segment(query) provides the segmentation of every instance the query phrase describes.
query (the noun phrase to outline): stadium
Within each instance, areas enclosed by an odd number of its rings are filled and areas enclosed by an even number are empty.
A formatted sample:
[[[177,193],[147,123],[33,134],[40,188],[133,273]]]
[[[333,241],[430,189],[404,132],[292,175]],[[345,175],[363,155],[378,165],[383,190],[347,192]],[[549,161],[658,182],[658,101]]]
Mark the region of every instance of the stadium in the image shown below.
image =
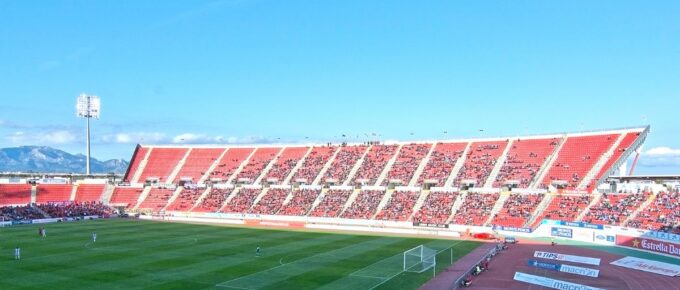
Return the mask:
[[[680,69],[680,1],[587,1],[393,1],[215,0],[117,1],[56,0],[52,1],[0,1],[0,290],[11,289],[353,290],[552,289],[680,290]]]

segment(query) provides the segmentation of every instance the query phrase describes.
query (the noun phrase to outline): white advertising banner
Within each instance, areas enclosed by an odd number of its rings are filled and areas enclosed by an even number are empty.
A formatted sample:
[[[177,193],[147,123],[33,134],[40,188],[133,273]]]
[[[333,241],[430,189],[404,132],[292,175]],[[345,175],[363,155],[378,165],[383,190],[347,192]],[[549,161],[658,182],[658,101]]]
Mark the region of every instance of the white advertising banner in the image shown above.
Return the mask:
[[[568,255],[556,253],[537,251],[536,250],[533,257],[539,258],[556,260],[587,264],[592,265],[600,265],[600,259],[598,258],[586,257],[582,256]]]
[[[604,289],[568,282],[540,276],[532,275],[520,272],[515,272],[514,280],[536,285],[537,285],[554,289],[559,289],[582,290],[602,290]]]
[[[618,260],[611,262],[610,264],[642,271],[654,273],[667,276],[680,276],[680,266],[662,262],[628,256]]]

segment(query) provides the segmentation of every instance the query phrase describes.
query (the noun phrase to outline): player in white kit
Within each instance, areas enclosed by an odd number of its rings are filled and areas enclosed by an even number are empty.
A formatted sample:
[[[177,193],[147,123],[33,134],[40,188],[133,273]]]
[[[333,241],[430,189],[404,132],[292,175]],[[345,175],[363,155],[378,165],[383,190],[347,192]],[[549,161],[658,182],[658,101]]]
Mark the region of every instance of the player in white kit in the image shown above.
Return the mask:
[[[19,247],[17,246],[15,249],[15,260],[20,260],[20,251],[21,251]]]

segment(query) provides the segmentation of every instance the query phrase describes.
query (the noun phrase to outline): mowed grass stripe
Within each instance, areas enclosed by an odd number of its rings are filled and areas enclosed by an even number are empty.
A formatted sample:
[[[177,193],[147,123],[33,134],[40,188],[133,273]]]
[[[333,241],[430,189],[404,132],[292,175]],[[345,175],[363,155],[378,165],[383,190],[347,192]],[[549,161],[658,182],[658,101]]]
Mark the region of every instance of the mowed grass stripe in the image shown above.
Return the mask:
[[[426,243],[428,239],[421,239],[275,230],[268,230],[222,226],[168,223],[120,219],[42,225],[48,229],[48,237],[43,240],[37,236],[38,225],[19,226],[12,228],[0,228],[0,267],[3,271],[0,281],[0,289],[226,289],[214,286],[220,283],[256,273],[265,273],[273,267],[284,268],[282,273],[272,275],[276,278],[261,286],[267,289],[312,289],[346,277],[350,273],[419,244]],[[25,259],[19,262],[13,261],[13,247],[20,244]],[[256,258],[253,251],[258,244],[264,249],[262,257]],[[98,232],[97,244],[90,244],[92,231]],[[421,283],[413,287],[405,288],[398,285],[389,289],[416,289]],[[365,250],[353,250],[352,246]],[[287,270],[281,263],[288,264]]]

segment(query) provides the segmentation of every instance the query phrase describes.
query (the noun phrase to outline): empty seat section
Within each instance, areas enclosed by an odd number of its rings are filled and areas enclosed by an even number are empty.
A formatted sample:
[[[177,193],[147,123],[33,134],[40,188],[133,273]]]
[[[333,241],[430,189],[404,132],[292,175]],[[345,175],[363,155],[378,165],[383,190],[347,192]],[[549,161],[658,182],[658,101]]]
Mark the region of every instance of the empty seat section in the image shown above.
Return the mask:
[[[321,190],[313,189],[303,189],[299,190],[294,190],[292,198],[286,205],[284,205],[278,213],[278,215],[297,216],[305,216],[312,206],[314,202],[317,198],[321,192]]]
[[[514,140],[509,150],[505,161],[494,183],[494,187],[499,188],[503,186],[509,181],[514,181],[519,188],[527,188],[533,180],[540,169],[547,159],[556,149],[560,141],[559,137],[551,139],[528,139],[524,140],[520,139]]]
[[[204,193],[206,189],[204,188],[184,188],[177,197],[166,209],[168,211],[189,211],[200,197]]]
[[[198,183],[203,176],[209,169],[212,164],[216,161],[225,149],[221,148],[194,148],[189,154],[182,167],[176,176],[173,182],[177,182],[188,178],[194,183]]]
[[[77,185],[75,202],[91,202],[100,201],[105,188],[105,184],[81,184]]]
[[[485,223],[491,213],[496,202],[497,202],[500,195],[498,193],[488,194],[477,193],[469,192],[465,200],[454,216],[451,223],[456,224],[481,226]]]
[[[431,192],[428,196],[418,212],[414,215],[413,222],[418,223],[444,225],[452,213],[452,207],[459,194],[458,192]]]
[[[148,159],[147,163],[144,168],[139,180],[140,183],[144,182],[149,178],[158,178],[159,182],[163,183],[168,182],[168,177],[172,172],[186,153],[188,149],[186,148],[153,148]]]
[[[258,148],[252,157],[247,164],[239,174],[236,180],[236,182],[248,184],[253,184],[256,180],[262,173],[263,169],[273,160],[281,149],[282,148]]]
[[[323,197],[321,201],[312,211],[309,215],[315,217],[338,217],[341,213],[343,209],[349,198],[353,192],[352,190],[329,190]]]
[[[579,214],[584,211],[586,207],[590,204],[592,197],[591,195],[555,195],[547,207],[541,211],[531,226],[532,228],[538,226],[543,219],[547,219],[569,221],[575,221]]]
[[[350,172],[357,162],[366,151],[368,147],[363,145],[359,146],[343,146],[338,153],[324,176],[324,182],[333,182],[336,184],[343,184],[347,179]]]
[[[676,225],[680,225],[680,194],[676,191],[674,192],[664,192],[658,193],[656,199],[650,203],[648,207],[638,213],[638,215],[632,220],[628,222],[626,226],[642,229],[667,232],[671,232]]]
[[[607,161],[604,166],[600,169],[595,179],[593,179],[587,187],[588,189],[592,188],[593,184],[597,182],[615,162],[617,162],[621,157],[630,147],[635,141],[639,137],[640,133],[638,132],[631,132],[626,134],[626,135],[615,149],[611,157]]]
[[[210,179],[219,180],[227,182],[229,178],[233,175],[242,163],[247,159],[249,155],[253,152],[254,148],[229,148],[228,150],[222,157],[218,164],[210,174]]]
[[[205,197],[191,212],[217,212],[223,205],[229,195],[234,189],[232,188],[217,188],[213,187],[210,191]]]
[[[139,205],[138,210],[150,210],[154,212],[158,212],[162,210],[166,206],[174,191],[174,189],[162,188],[151,188],[151,189],[144,201]]]
[[[525,194],[513,193],[505,201],[500,211],[496,214],[491,223],[493,225],[498,226],[519,227],[523,227],[528,222],[537,206],[544,198],[544,194]]]
[[[293,182],[298,182],[305,184],[312,184],[319,174],[322,169],[327,163],[337,149],[337,147],[330,147],[326,146],[324,147],[314,147],[310,153],[306,158],[302,166],[296,172],[292,179]]]
[[[224,213],[246,213],[252,206],[257,196],[261,193],[262,189],[258,188],[240,188],[234,197],[230,200],[224,206],[220,211]]]
[[[482,187],[493,169],[497,161],[507,145],[508,141],[475,142],[470,145],[470,149],[466,157],[464,164],[454,182],[454,186],[460,186],[462,181],[470,180],[474,181],[476,187]]]
[[[373,145],[363,161],[363,162],[354,179],[354,185],[360,184],[371,185],[376,184],[378,178],[391,158],[394,156],[398,148],[398,145]]]
[[[543,181],[543,187],[547,187],[554,181],[563,181],[567,183],[567,189],[575,189],[581,181],[603,154],[609,149],[616,140],[619,134],[608,134],[606,135],[578,136],[574,137],[568,137],[561,149],[555,161]]]
[[[147,153],[149,149],[145,147],[138,147],[138,148],[134,154],[134,155],[129,166],[129,169],[124,179],[125,182],[132,182],[132,180],[136,173],[139,169],[139,166],[141,162],[146,156]]]
[[[443,187],[446,181],[450,176],[454,166],[458,160],[463,154],[468,143],[437,143],[435,148],[428,161],[422,173],[418,179],[417,186],[421,186],[429,180],[437,182],[431,185],[435,186]]]
[[[123,206],[127,208],[131,208],[135,206],[140,196],[144,189],[140,187],[115,187],[110,200],[109,204],[115,206]]]
[[[285,200],[291,191],[290,189],[270,188],[265,194],[258,202],[255,206],[253,206],[249,212],[255,214],[262,214],[273,215],[277,213],[282,206]]]
[[[38,184],[37,190],[36,203],[39,204],[54,202],[69,202],[73,188],[71,184]]]
[[[282,184],[284,180],[288,177],[292,170],[297,164],[299,160],[303,158],[306,153],[309,149],[308,147],[286,147],[277,159],[272,168],[270,169],[265,178],[264,181],[274,184]]]
[[[597,205],[593,205],[582,220],[588,223],[607,225],[619,225],[637,209],[649,197],[650,193],[637,193],[635,194],[603,194],[603,195]]]
[[[397,158],[388,173],[387,178],[383,181],[382,185],[388,185],[389,182],[399,180],[401,185],[408,185],[410,182],[416,170],[425,156],[427,155],[432,145],[433,144],[410,144],[402,146]]]
[[[32,186],[29,184],[0,184],[0,206],[21,205],[25,205],[31,202],[31,194]]]
[[[410,191],[397,191],[394,192],[385,206],[376,216],[377,221],[378,220],[403,221],[407,221],[410,217],[413,212],[416,202],[420,196],[420,192]]]
[[[358,195],[350,207],[345,210],[342,215],[343,218],[356,219],[370,219],[376,212],[377,208],[385,193],[385,191],[379,190],[362,190]]]

